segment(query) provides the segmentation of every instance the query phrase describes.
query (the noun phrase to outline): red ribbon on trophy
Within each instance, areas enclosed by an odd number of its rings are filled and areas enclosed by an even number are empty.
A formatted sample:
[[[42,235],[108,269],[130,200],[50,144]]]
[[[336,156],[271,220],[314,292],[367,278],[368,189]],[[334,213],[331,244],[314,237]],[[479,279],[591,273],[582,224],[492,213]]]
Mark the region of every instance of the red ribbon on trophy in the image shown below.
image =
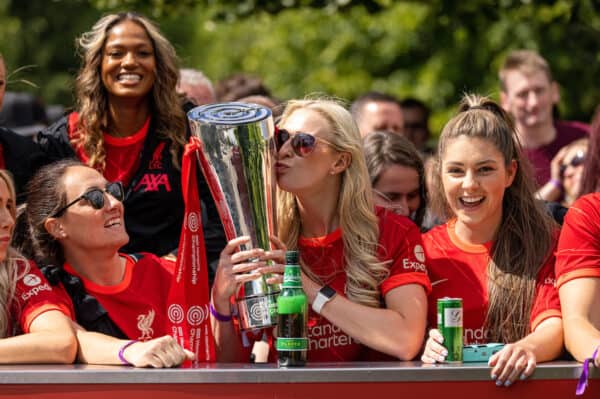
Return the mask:
[[[182,164],[182,190],[184,198],[185,210],[179,245],[175,271],[168,296],[168,307],[167,312],[168,326],[172,336],[185,348],[195,353],[197,359],[193,362],[185,362],[184,366],[196,365],[202,362],[215,362],[215,356],[214,341],[210,322],[208,272],[208,263],[206,259],[205,245],[202,225],[200,199],[197,184],[197,156],[201,144],[198,138],[192,137],[185,147]]]

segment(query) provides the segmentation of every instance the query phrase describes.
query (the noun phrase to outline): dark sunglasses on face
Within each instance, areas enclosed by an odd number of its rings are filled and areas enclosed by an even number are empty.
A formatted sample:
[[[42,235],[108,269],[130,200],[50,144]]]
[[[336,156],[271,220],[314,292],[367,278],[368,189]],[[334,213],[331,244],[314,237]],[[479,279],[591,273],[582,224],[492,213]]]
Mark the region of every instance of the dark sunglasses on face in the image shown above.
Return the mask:
[[[277,128],[275,131],[275,146],[278,153],[286,142],[291,139],[290,143],[295,154],[301,157],[307,156],[313,152],[318,141],[321,141],[333,147],[333,144],[326,140],[321,138],[319,138],[307,133],[299,132],[293,135],[286,130]]]
[[[94,209],[102,209],[104,206],[105,197],[104,193],[108,193],[117,200],[121,202],[124,198],[124,190],[121,182],[113,182],[107,184],[104,190],[97,188],[90,189],[51,215],[51,217],[59,217],[70,207],[79,201],[83,199],[87,200]]]
[[[564,175],[565,172],[568,166],[576,167],[583,164],[585,160],[585,152],[581,150],[576,153],[576,154],[571,160],[570,162],[565,164],[561,164],[560,168],[560,172],[561,176]]]

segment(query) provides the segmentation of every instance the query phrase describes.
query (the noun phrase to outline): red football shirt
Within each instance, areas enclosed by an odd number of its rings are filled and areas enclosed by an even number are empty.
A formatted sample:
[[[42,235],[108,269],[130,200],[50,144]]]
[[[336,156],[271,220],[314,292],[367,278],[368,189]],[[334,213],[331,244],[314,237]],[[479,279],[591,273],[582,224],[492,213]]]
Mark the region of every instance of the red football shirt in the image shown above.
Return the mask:
[[[564,220],[558,246],[556,266],[557,283],[558,287],[570,280],[583,277],[600,277],[600,193],[592,193],[579,198],[570,208]]]
[[[18,315],[19,330],[25,333],[29,332],[30,327],[32,322],[41,314],[51,310],[57,310],[72,318],[70,303],[63,300],[52,288],[33,262],[18,261],[17,263],[19,268],[14,300],[10,310]],[[13,327],[9,327],[10,332]]]
[[[491,242],[484,245],[471,245],[461,241],[454,231],[455,219],[446,224],[436,227],[423,235],[423,242],[427,258],[430,279],[433,287],[428,299],[428,322],[430,327],[437,327],[437,300],[444,297],[463,298],[463,317],[464,339],[465,344],[482,344],[488,342],[484,325],[488,307],[487,266],[490,258]],[[530,316],[530,327],[532,332],[544,320],[551,317],[561,317],[558,293],[555,286],[554,267],[555,259],[553,254],[538,272],[536,288],[536,293]]]
[[[84,285],[86,292],[95,297],[106,310],[110,318],[129,339],[148,340],[168,334],[167,327],[167,299],[175,266],[174,262],[169,261],[144,252],[141,259],[136,262],[131,256],[121,254],[126,260],[124,277],[120,283],[112,286],[101,286],[90,281],[77,274],[70,265],[66,264],[62,267],[69,273],[80,278]],[[69,295],[62,289],[63,295]]]
[[[121,181],[125,187],[127,187],[139,165],[141,153],[145,139],[147,135],[150,122],[150,118],[148,118],[140,130],[132,135],[127,137],[114,137],[108,134],[103,134],[105,154],[105,168],[102,175],[109,181]],[[68,121],[69,125],[69,135],[71,139],[75,138],[75,129],[78,118],[78,114],[74,112],[69,115]],[[89,158],[80,145],[75,151],[79,160],[86,164]]]
[[[390,260],[390,275],[381,285],[382,298],[393,289],[408,284],[420,284],[428,293],[431,289],[425,264],[425,257],[418,228],[409,219],[378,208],[377,212],[380,232],[378,257],[382,260]],[[329,285],[341,295],[345,295],[346,279],[345,263],[343,253],[342,231],[339,229],[324,237],[312,238],[300,238],[298,245],[302,260],[324,283]],[[323,317],[311,311],[309,315],[309,345],[308,360],[312,362],[351,361],[359,359],[365,348],[359,343]]]

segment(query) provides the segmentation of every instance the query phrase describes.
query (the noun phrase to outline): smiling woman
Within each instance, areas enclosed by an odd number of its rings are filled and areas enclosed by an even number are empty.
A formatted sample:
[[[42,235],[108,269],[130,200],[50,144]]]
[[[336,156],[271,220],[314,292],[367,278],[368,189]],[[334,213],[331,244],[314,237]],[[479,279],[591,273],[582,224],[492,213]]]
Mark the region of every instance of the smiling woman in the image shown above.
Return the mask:
[[[554,253],[557,231],[551,219],[534,199],[532,180],[510,117],[494,102],[477,96],[466,96],[462,103],[459,113],[446,124],[440,137],[433,184],[439,191],[432,193],[432,203],[440,215],[450,219],[446,224],[436,227],[424,235],[423,241],[430,268],[433,290],[429,298],[429,327],[435,327],[437,318],[437,299],[445,297],[463,298],[465,344],[506,343],[504,349],[491,357],[492,377],[498,385],[508,386],[517,380],[526,378],[533,372],[536,362],[552,360],[560,354],[562,347],[562,332],[560,305],[554,282]],[[438,329],[431,329],[422,360],[428,363],[444,361],[447,354]]]
[[[184,210],[180,167],[183,147],[189,136],[184,105],[176,90],[178,75],[178,61],[174,48],[153,23],[139,14],[129,12],[108,15],[100,19],[89,32],[84,33],[77,41],[82,57],[82,65],[76,80],[77,111],[60,120],[38,136],[38,141],[46,156],[48,162],[66,158],[77,158],[84,163],[99,170],[107,181],[122,181],[124,188],[125,224],[130,240],[124,249],[128,251],[151,251],[161,256],[176,252],[178,245]],[[199,174],[198,181],[203,210],[204,233],[208,261],[215,260],[224,245],[224,237],[215,207],[203,177]]]

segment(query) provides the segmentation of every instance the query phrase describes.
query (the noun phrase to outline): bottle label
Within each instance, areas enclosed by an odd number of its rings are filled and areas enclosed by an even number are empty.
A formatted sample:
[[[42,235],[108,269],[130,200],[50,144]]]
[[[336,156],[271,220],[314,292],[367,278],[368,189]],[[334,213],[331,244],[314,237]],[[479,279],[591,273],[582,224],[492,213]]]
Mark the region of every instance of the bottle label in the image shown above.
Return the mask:
[[[286,265],[285,267],[283,283],[283,287],[291,287],[293,288],[298,287],[302,287],[301,273],[301,269],[299,265]]]
[[[304,351],[308,349],[308,338],[276,338],[276,351]]]

